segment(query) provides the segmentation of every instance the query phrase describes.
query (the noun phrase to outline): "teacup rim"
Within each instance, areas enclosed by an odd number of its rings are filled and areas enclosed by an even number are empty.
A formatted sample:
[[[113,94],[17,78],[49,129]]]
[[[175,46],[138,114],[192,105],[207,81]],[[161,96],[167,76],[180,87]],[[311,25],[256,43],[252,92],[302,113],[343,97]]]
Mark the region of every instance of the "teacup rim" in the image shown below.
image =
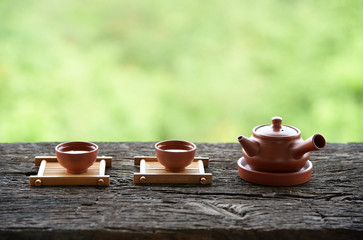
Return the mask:
[[[62,154],[72,154],[74,153],[70,153],[59,150],[58,148],[63,145],[67,144],[80,143],[94,146],[95,148],[93,150],[89,151],[86,152],[88,153],[92,153],[96,151],[98,151],[98,145],[92,142],[86,141],[71,141],[67,142],[64,142],[59,144],[55,147],[55,151]],[[84,154],[86,154],[85,152]]]
[[[160,148],[159,145],[161,145],[163,143],[176,142],[181,143],[185,143],[180,145],[187,145],[192,146],[192,149],[186,150],[184,151],[187,152],[192,152],[196,150],[197,148],[197,146],[192,142],[184,140],[180,140],[174,139],[172,140],[166,140],[160,141],[155,144],[155,149],[159,151],[167,152],[169,151]]]

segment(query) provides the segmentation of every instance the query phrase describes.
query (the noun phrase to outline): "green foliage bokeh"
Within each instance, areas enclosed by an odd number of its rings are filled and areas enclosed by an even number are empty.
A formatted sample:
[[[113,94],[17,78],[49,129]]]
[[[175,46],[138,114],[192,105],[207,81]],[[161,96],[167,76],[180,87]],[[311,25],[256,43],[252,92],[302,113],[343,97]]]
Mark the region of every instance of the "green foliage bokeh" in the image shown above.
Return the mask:
[[[250,136],[253,126],[270,122],[272,117],[277,115],[283,117],[283,123],[299,127],[304,139],[317,132],[322,133],[329,142],[363,141],[363,1],[317,1],[313,0],[295,1],[274,0],[270,1],[230,1],[194,0],[172,1],[163,0],[147,1],[122,1],[116,0],[98,1],[44,0],[12,1],[0,1],[0,142],[33,141],[65,141],[74,140],[97,141],[153,141],[169,139],[181,139],[199,142],[235,142],[238,135]]]

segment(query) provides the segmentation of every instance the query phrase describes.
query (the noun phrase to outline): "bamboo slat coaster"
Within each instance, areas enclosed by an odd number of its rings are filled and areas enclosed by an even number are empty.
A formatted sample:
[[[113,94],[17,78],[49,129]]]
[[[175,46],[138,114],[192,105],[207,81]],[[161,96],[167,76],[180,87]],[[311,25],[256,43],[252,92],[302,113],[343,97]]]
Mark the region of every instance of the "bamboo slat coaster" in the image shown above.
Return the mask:
[[[134,173],[134,184],[165,183],[197,184],[212,184],[212,173],[205,173],[204,167],[208,167],[209,158],[203,157],[196,157],[193,162],[182,171],[178,172],[168,171],[164,169],[166,168],[157,161],[156,157],[144,156],[134,156],[134,165],[140,165],[140,173]]]
[[[39,167],[38,174],[29,177],[29,184],[32,186],[39,186],[62,185],[89,185],[108,186],[110,182],[110,176],[105,174],[106,167],[110,167],[112,162],[112,157],[107,156],[103,156],[97,157],[96,162],[92,166],[88,168],[87,172],[79,174],[72,174],[67,172],[66,169],[59,164],[55,156],[35,156],[35,165]]]

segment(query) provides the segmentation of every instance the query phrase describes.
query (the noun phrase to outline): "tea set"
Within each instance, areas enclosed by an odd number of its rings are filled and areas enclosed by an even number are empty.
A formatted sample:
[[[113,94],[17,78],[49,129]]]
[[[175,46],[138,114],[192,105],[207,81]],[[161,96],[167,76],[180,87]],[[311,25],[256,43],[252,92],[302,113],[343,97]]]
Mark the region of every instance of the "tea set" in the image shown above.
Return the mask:
[[[312,164],[309,160],[310,152],[324,149],[326,145],[324,137],[320,134],[316,134],[304,141],[301,137],[301,132],[298,128],[287,125],[282,125],[282,117],[272,117],[272,124],[266,124],[257,126],[253,129],[251,137],[239,136],[238,140],[242,147],[242,156],[237,163],[239,176],[248,182],[262,185],[277,186],[289,186],[302,184],[310,180],[312,169]],[[170,176],[186,171],[196,159],[203,166],[202,160],[194,158],[197,148],[195,144],[191,142],[178,140],[167,140],[155,143],[155,149],[156,157],[154,159],[166,173],[172,173]],[[56,159],[61,166],[66,170],[67,174],[74,175],[79,175],[87,172],[87,169],[93,165],[96,161],[98,152],[98,146],[90,142],[78,142],[61,143],[55,147]],[[146,181],[145,175],[140,179]]]

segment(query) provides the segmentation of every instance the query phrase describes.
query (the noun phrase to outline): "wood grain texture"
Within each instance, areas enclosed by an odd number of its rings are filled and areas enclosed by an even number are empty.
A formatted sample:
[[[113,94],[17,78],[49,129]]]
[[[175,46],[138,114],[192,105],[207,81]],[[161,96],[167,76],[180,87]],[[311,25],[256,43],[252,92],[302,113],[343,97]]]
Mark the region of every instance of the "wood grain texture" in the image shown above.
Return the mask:
[[[324,151],[312,153],[310,160],[313,164],[312,180],[302,185],[290,187],[267,187],[248,183],[238,177],[237,161],[241,156],[241,149],[239,143],[198,143],[197,155],[209,157],[209,166],[205,171],[213,174],[213,185],[133,185],[133,173],[139,170],[134,166],[133,157],[140,155],[154,155],[153,142],[131,143],[99,143],[99,154],[113,157],[112,167],[107,169],[107,173],[111,178],[109,187],[77,186],[66,187],[62,186],[32,187],[28,185],[28,176],[37,174],[38,167],[34,166],[34,155],[54,155],[54,147],[58,143],[22,143],[0,144],[0,239],[50,239],[95,239],[99,238],[118,239],[122,238],[145,239],[169,238],[174,239],[242,239],[337,239],[361,239],[363,235],[363,143],[329,144]]]

